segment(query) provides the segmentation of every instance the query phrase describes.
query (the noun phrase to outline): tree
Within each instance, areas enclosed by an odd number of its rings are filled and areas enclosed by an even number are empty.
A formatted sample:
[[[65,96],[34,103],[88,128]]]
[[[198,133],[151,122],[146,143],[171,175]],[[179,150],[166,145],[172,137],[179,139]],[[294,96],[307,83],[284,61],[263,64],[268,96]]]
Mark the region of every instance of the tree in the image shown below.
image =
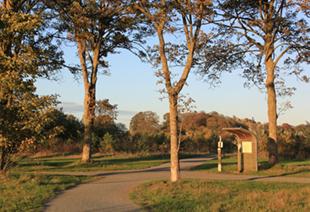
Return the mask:
[[[244,54],[244,62],[242,66],[244,69],[244,75],[249,79],[259,84],[264,82],[267,95],[269,130],[268,147],[269,145],[269,163],[274,164],[278,162],[277,144],[277,120],[278,116],[277,103],[277,96],[291,93],[290,89],[279,90],[277,95],[277,88],[285,82],[280,80],[286,70],[290,75],[294,74],[304,81],[308,81],[307,77],[302,75],[302,63],[309,63],[309,26],[307,20],[307,16],[301,14],[306,5],[304,2],[297,0],[292,1],[280,0],[220,0],[217,1],[220,26],[224,27],[228,33],[232,33],[237,36],[231,36],[234,41]]]
[[[45,124],[50,121],[45,115],[56,103],[56,98],[52,96],[46,96],[40,97],[35,94],[35,81],[37,77],[50,75],[52,71],[58,70],[62,64],[62,53],[57,50],[57,46],[53,45],[53,36],[47,32],[46,14],[43,5],[35,1],[21,1],[5,0],[0,3],[0,172],[5,171],[11,162],[12,157],[15,153],[19,152],[26,146],[32,145],[49,135],[43,130]]]
[[[112,153],[114,151],[113,144],[113,136],[109,133],[105,133],[100,143],[100,150],[103,152],[108,153]]]
[[[176,182],[179,178],[178,142],[178,101],[180,93],[184,86],[191,70],[195,63],[195,51],[198,49],[199,37],[202,34],[201,29],[203,21],[210,13],[208,6],[210,5],[210,1],[182,1],[174,0],[150,1],[140,0],[133,3],[133,10],[141,14],[141,18],[145,20],[149,32],[154,32],[158,39],[158,44],[154,49],[150,48],[147,53],[150,55],[149,60],[156,68],[160,66],[160,70],[156,74],[162,78],[162,81],[165,86],[165,91],[168,95],[169,105],[170,141],[171,181]],[[173,81],[173,67],[177,66],[182,71],[178,80]],[[167,38],[167,34],[178,37],[177,43],[173,43],[171,39]],[[184,38],[182,41],[180,37]]]
[[[56,134],[55,135],[50,137],[49,140],[58,139],[62,141],[64,143],[68,141],[73,141],[77,142],[80,140],[82,132],[82,124],[75,116],[70,114],[66,114],[61,110],[59,110],[55,108],[48,113],[46,115],[49,120],[50,120],[48,124],[45,124],[44,129],[45,131],[49,131],[52,129],[58,129]]]
[[[104,100],[100,100],[96,102],[96,107],[95,111],[96,115],[94,122],[93,131],[97,136],[102,137],[107,133],[111,134],[112,135],[118,131],[115,121],[117,117],[118,112],[117,109],[117,105],[113,105],[108,101],[110,100],[106,99]]]
[[[149,135],[158,133],[160,129],[159,118],[157,114],[153,112],[149,111],[145,111],[147,112],[140,112],[134,115],[131,120],[129,130],[131,135],[135,135],[137,134],[144,135],[148,134]]]
[[[96,102],[96,107],[95,111],[96,115],[96,120],[100,121],[102,124],[107,123],[114,123],[114,120],[116,120],[118,113],[117,109],[117,105],[114,105],[110,104],[108,99],[104,99],[106,100],[100,100]]]
[[[95,117],[96,99],[96,87],[98,71],[107,71],[108,65],[106,58],[108,54],[115,53],[117,48],[130,48],[129,30],[133,29],[134,19],[127,14],[127,5],[123,1],[103,0],[88,0],[84,1],[72,0],[53,0],[46,3],[57,12],[62,22],[62,28],[59,29],[67,32],[67,38],[76,44],[81,67],[72,67],[71,70],[75,72],[82,73],[84,86],[84,113],[83,117],[84,131],[84,139],[82,158],[83,163],[91,161],[91,135]]]

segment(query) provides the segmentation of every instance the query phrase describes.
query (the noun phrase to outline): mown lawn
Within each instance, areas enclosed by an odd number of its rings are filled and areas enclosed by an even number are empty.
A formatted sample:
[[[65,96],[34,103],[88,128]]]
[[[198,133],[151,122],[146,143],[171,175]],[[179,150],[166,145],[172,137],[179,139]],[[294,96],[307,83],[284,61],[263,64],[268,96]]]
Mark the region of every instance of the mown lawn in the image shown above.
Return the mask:
[[[0,178],[0,211],[6,212],[7,211],[42,211],[46,201],[53,197],[59,192],[73,186],[90,179],[86,177],[70,176],[34,175],[12,175],[6,178]]]
[[[192,180],[183,180],[176,183],[164,181],[149,182],[138,187],[131,193],[131,199],[148,211],[199,211],[203,212],[214,211],[262,211],[283,211],[292,212],[290,211],[306,212],[310,211],[310,185],[298,184],[269,183],[242,181],[214,181]]]
[[[158,155],[154,156],[148,156],[143,157],[133,156],[95,156],[90,164],[81,163],[79,157],[69,156],[46,157],[42,158],[28,158],[21,161],[18,164],[12,171],[13,172],[75,172],[99,171],[122,170],[126,170],[141,169],[159,165],[165,163],[169,161],[166,155],[162,156]]]
[[[241,173],[244,174],[248,174],[268,176],[273,176],[277,175],[282,176],[309,177],[310,177],[310,160],[298,161],[281,161],[273,167],[269,166],[268,162],[263,160],[259,162],[259,171],[257,172],[251,172]],[[223,173],[237,173],[237,157],[235,156],[231,156],[223,159],[223,163],[222,170]],[[204,170],[210,172],[217,172],[217,163],[218,163],[217,159],[213,159],[199,166],[193,168],[193,170]]]

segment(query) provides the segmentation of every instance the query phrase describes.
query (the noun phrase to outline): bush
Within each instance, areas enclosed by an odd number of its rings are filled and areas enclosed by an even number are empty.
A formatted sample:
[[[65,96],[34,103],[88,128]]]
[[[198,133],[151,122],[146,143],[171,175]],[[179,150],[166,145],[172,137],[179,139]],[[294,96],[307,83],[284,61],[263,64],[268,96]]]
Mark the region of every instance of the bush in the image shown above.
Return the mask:
[[[113,137],[110,133],[106,133],[103,137],[100,143],[100,151],[106,153],[113,153],[114,151],[114,142]]]

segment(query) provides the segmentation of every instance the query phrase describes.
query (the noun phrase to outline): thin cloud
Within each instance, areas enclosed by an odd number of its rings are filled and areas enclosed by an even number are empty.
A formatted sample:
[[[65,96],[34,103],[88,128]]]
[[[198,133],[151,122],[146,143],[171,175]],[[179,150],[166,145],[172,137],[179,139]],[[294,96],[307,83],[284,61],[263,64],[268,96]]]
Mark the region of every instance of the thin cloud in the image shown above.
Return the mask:
[[[66,113],[74,113],[72,114],[78,113],[82,113],[83,111],[83,105],[77,103],[71,102],[63,102],[57,107],[64,109],[62,110]]]
[[[81,104],[76,103],[72,102],[62,102],[58,107],[58,108],[62,108],[65,113],[72,113],[74,114],[79,113],[83,113],[84,109],[83,110],[83,105]],[[119,113],[119,117],[122,116],[127,116],[125,117],[132,116],[137,113],[136,111],[124,110],[119,110],[118,113]]]

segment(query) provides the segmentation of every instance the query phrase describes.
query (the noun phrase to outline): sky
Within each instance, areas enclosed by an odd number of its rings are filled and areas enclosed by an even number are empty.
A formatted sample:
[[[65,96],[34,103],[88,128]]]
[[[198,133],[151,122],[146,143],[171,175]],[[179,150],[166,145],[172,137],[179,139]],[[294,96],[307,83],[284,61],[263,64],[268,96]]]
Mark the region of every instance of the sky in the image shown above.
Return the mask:
[[[160,100],[161,95],[158,91],[161,87],[156,84],[157,79],[154,74],[155,70],[148,64],[141,62],[139,58],[125,50],[117,54],[108,57],[107,59],[110,65],[110,76],[101,74],[97,83],[97,100],[102,99],[109,99],[111,104],[117,104],[119,112],[117,122],[124,123],[128,128],[130,120],[134,114],[143,111],[152,111],[157,113],[162,120],[163,115],[168,111],[168,104],[167,100]],[[188,85],[183,89],[182,93],[188,95],[195,100],[194,106],[196,111],[201,111],[210,112],[214,111],[227,116],[236,116],[240,118],[250,118],[260,122],[267,122],[267,108],[266,95],[256,87],[248,88],[243,87],[244,81],[236,70],[223,75],[221,84],[216,87],[212,87],[200,77],[191,72],[188,81]],[[53,81],[45,79],[40,79],[36,82],[38,95],[44,95],[57,94],[62,103],[58,107],[62,107],[65,113],[69,113],[81,118],[83,111],[83,99],[84,93],[82,79],[76,80],[69,71],[63,70],[57,75],[58,81]],[[293,108],[287,111],[278,118],[279,124],[286,123],[294,125],[303,124],[310,120],[310,114],[309,110],[310,106],[310,83],[304,83],[299,81],[295,78],[288,78],[289,85],[297,87],[297,89],[294,96],[284,99],[278,99],[279,105],[287,101],[291,101]],[[76,48],[73,46],[64,48],[65,57],[66,61],[78,62],[76,54]]]

